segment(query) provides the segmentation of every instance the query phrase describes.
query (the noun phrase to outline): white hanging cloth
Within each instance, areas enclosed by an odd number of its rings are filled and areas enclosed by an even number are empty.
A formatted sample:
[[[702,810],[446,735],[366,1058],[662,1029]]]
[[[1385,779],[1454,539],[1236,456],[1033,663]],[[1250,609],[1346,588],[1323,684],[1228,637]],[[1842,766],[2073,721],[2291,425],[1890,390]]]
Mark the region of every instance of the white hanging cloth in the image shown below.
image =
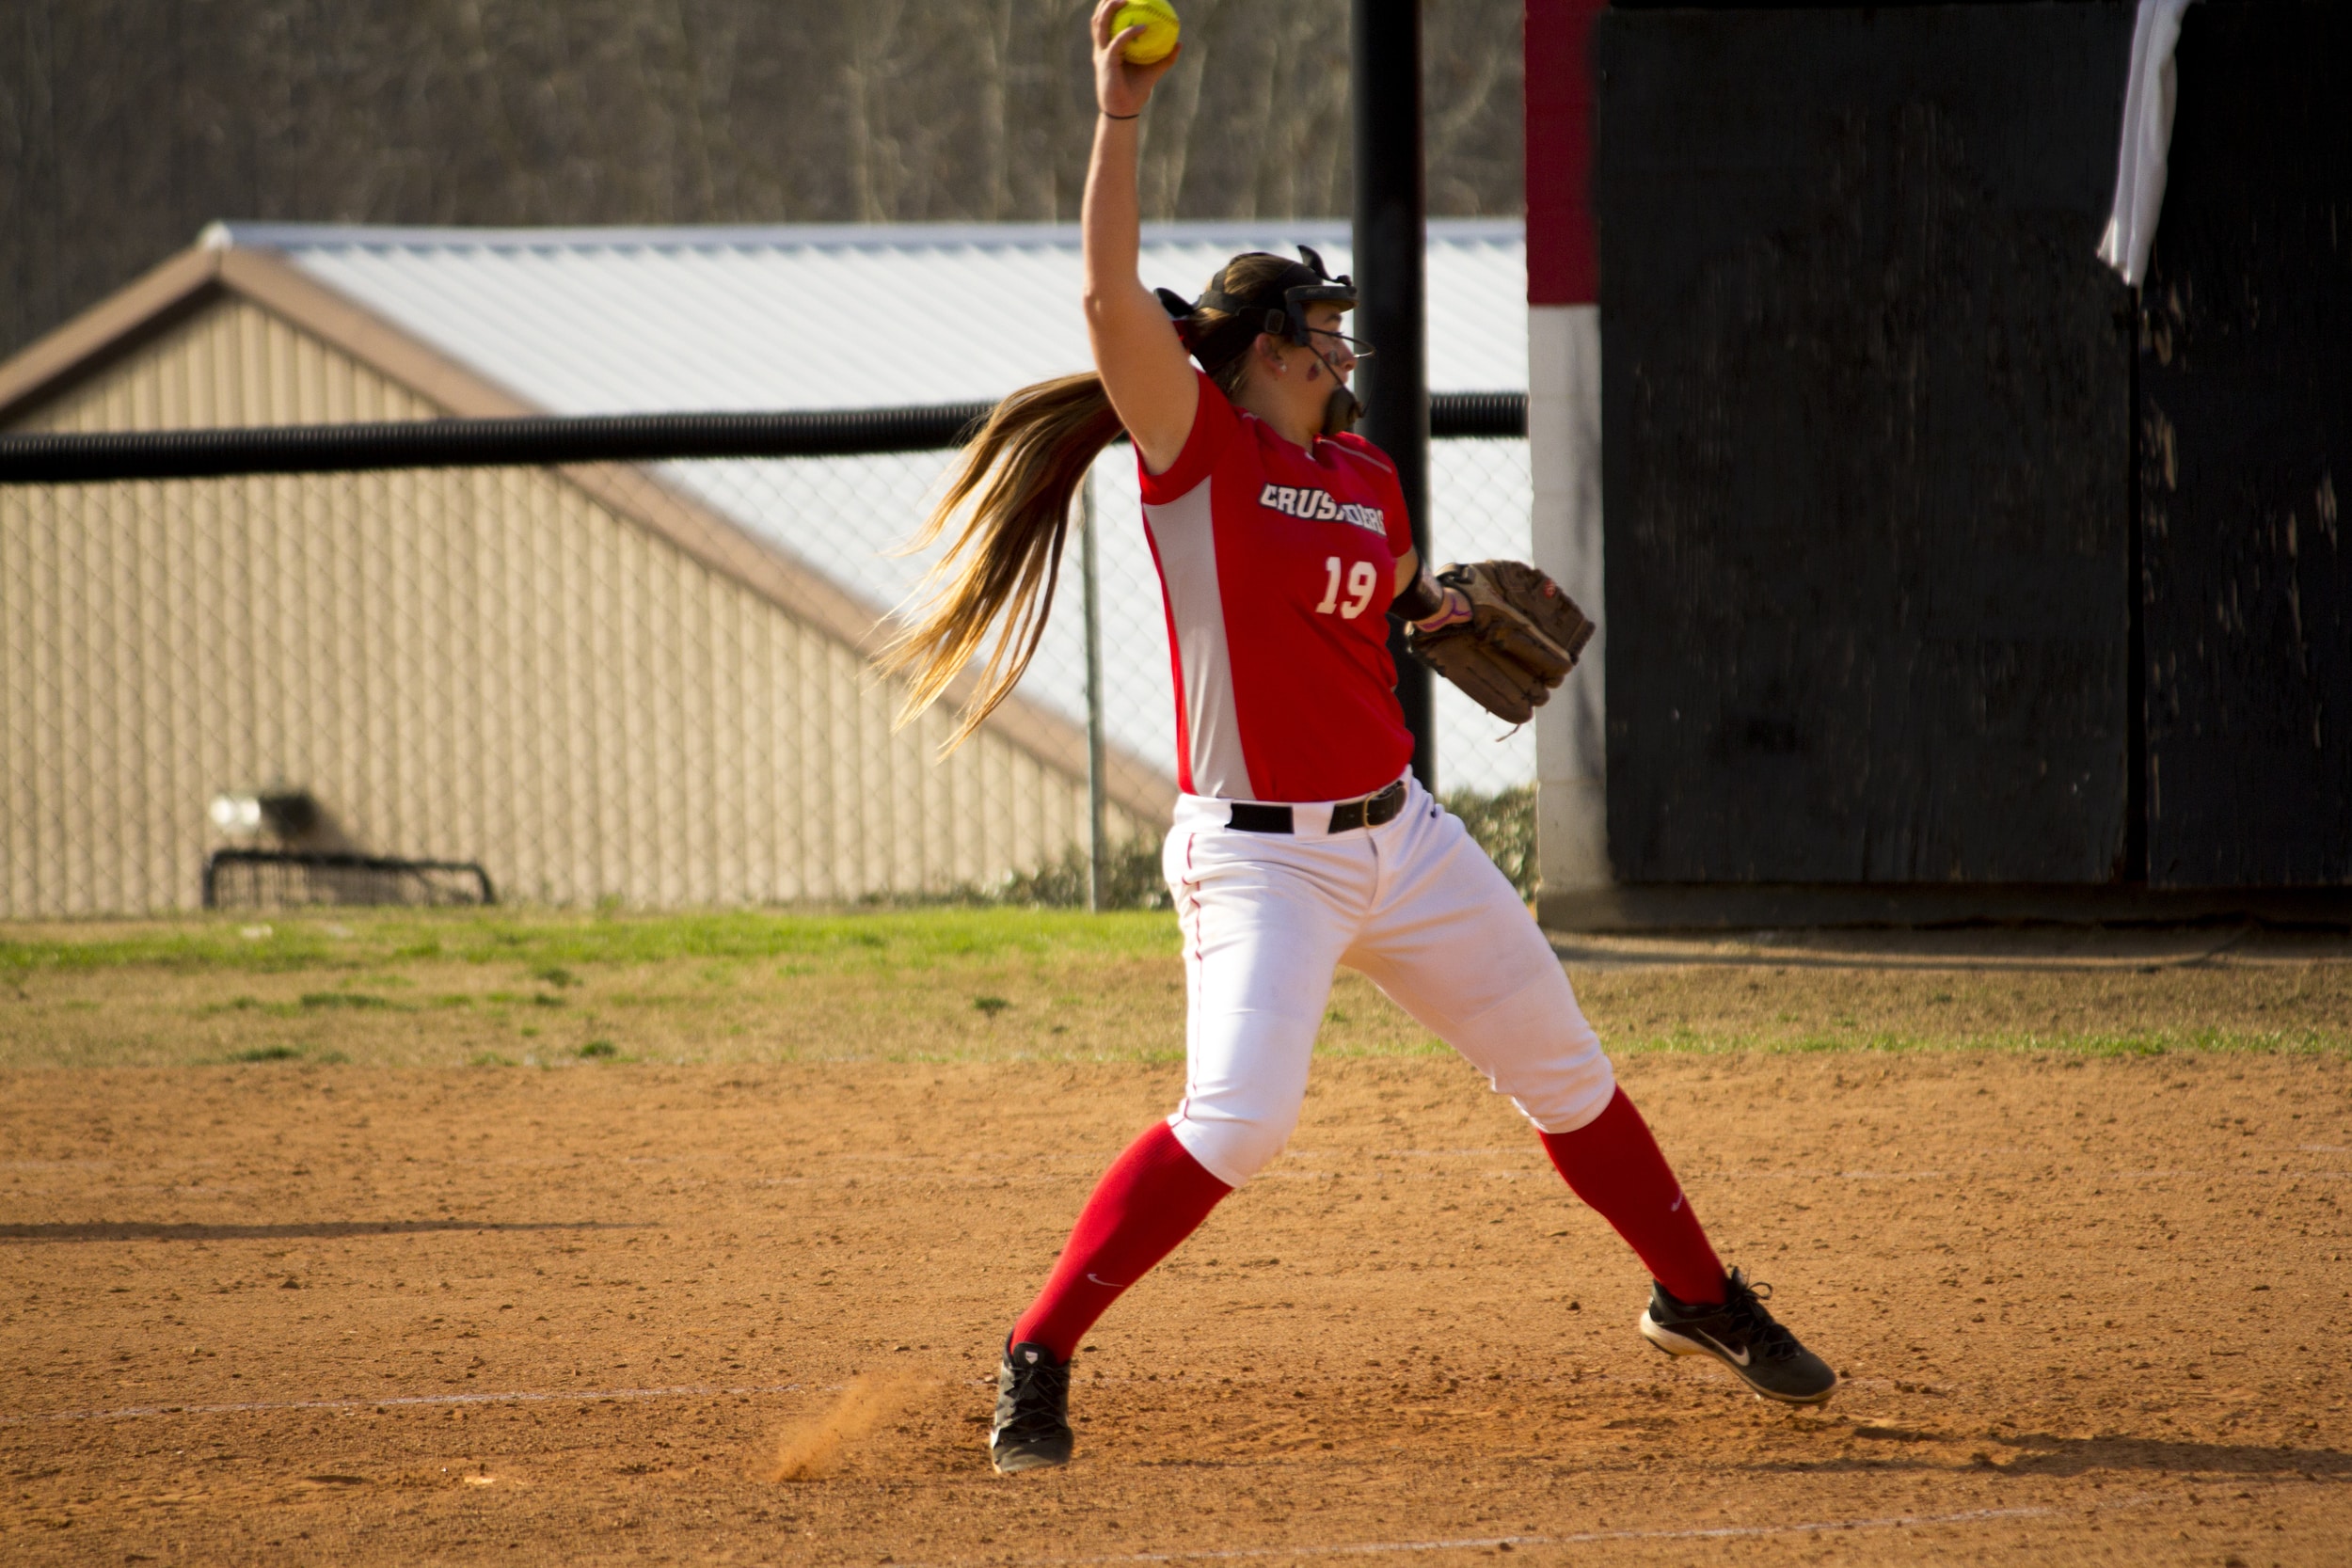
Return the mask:
[[[2143,279],[2166,185],[2169,138],[2174,117],[2176,83],[2174,54],[2184,11],[2194,0],[2138,0],[2132,43],[2112,214],[2098,247],[2098,256],[2136,288]]]

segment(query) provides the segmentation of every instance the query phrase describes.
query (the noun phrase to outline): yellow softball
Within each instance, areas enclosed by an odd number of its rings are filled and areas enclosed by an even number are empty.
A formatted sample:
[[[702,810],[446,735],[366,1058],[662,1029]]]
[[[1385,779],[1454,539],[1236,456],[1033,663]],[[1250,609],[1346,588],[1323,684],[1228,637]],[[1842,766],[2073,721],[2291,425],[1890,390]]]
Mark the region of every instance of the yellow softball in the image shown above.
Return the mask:
[[[1113,22],[1113,34],[1139,24],[1145,30],[1124,47],[1123,56],[1127,62],[1137,65],[1152,65],[1166,58],[1177,45],[1180,27],[1179,19],[1168,0],[1132,0],[1119,8]]]

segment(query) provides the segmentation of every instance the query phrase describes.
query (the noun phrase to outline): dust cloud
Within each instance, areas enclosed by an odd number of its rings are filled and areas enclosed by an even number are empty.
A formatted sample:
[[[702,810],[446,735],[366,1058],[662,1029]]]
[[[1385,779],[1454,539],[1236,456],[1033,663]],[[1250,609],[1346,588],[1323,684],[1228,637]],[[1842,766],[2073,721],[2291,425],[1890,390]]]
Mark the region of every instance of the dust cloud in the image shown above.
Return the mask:
[[[832,1473],[875,1428],[908,1407],[921,1386],[919,1380],[905,1376],[852,1379],[830,1408],[784,1434],[761,1479],[772,1483],[811,1480]]]

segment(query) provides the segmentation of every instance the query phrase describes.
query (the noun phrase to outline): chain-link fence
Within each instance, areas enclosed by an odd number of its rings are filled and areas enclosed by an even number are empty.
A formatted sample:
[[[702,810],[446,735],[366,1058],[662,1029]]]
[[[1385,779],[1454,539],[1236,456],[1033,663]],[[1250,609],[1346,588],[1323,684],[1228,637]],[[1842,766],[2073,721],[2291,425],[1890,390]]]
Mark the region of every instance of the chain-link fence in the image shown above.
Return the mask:
[[[163,469],[208,477],[28,483],[22,437],[0,454],[0,747],[6,793],[0,915],[143,912],[243,901],[521,900],[663,907],[952,896],[1143,902],[1157,885],[1153,851],[1173,796],[1173,713],[1164,622],[1128,449],[1108,451],[1092,476],[1093,548],[1072,550],[1052,624],[1016,700],[957,753],[938,756],[946,713],[894,733],[895,699],[868,665],[888,611],[917,587],[929,561],[895,553],[936,497],[954,452],[936,449],[537,466],[384,467],[347,472],[222,472],[235,458]],[[1507,434],[1433,444],[1432,552],[1438,560],[1528,554],[1530,483],[1526,441]],[[1534,745],[1441,687],[1437,705],[1440,777],[1512,834],[1514,803],[1533,792]],[[153,456],[113,468],[86,451],[84,472],[156,472]]]

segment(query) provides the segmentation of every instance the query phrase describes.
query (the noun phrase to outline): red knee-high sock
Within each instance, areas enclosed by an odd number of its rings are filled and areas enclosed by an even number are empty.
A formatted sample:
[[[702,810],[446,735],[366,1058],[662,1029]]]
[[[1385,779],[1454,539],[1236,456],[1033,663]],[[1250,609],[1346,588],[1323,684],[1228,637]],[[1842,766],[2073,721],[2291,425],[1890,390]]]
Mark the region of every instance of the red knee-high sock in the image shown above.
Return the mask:
[[[1041,1343],[1059,1360],[1067,1363],[1087,1332],[1119,1296],[1193,1232],[1232,1188],[1211,1174],[1186,1151],[1165,1122],[1157,1123],[1138,1137],[1105,1172],[1083,1210],[1046,1285],[1014,1327],[1012,1341]]]
[[[1542,1141],[1555,1167],[1580,1198],[1604,1216],[1635,1251],[1654,1277],[1681,1302],[1718,1303],[1724,1299],[1724,1271],[1642,1116],[1620,1087],[1597,1119],[1569,1133],[1542,1133]]]

